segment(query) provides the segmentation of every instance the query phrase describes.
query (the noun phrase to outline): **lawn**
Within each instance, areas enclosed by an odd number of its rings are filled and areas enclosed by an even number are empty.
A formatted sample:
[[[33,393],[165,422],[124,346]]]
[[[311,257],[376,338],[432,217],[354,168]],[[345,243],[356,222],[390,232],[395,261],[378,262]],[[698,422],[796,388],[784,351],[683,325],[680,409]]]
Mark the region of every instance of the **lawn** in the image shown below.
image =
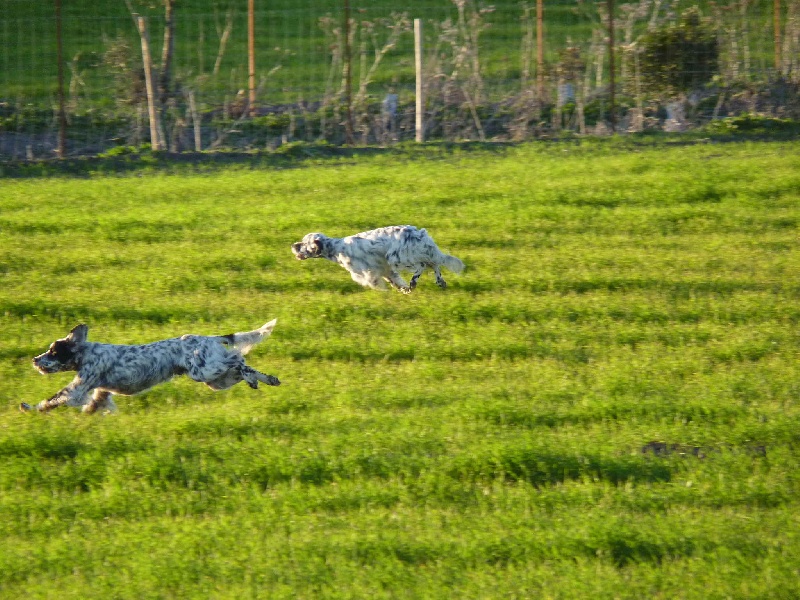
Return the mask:
[[[176,165],[166,171],[143,167],[125,175],[89,174],[3,180],[0,201],[0,534],[0,597],[14,598],[796,598],[800,593],[800,426],[799,307],[800,143],[657,143],[629,140],[494,146],[428,146],[348,156],[219,167]],[[88,416],[67,407],[46,415],[18,413],[18,403],[46,399],[69,381],[68,374],[40,376],[29,360],[82,321],[95,342],[141,343],[188,333],[221,334],[254,328],[277,317],[274,335],[248,355],[248,364],[280,378],[284,385],[255,391],[243,385],[218,394],[182,377],[134,398],[117,397],[118,414]],[[312,230],[338,236],[401,222],[426,227],[442,248],[467,263],[463,275],[448,274],[444,292],[426,274],[411,296],[361,289],[337,264],[294,260],[288,246]]]

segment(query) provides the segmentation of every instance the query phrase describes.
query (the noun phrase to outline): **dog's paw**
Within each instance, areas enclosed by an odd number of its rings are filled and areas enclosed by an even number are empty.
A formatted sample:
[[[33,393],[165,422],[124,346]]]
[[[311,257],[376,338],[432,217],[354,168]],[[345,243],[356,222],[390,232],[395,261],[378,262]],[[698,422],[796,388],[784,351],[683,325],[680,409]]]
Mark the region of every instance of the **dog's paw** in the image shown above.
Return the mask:
[[[281,383],[278,378],[270,375],[266,375],[267,379],[268,379],[267,384],[271,386],[277,386],[281,385]]]
[[[19,410],[22,412],[28,412],[32,410],[33,408],[32,406],[24,402],[21,402],[19,406]]]
[[[404,294],[407,295],[412,293],[413,289],[413,288],[409,286],[405,286],[403,287],[399,287],[398,290]]]
[[[437,285],[442,289],[446,289],[447,288],[447,284],[445,280],[444,279],[440,279],[436,281]]]

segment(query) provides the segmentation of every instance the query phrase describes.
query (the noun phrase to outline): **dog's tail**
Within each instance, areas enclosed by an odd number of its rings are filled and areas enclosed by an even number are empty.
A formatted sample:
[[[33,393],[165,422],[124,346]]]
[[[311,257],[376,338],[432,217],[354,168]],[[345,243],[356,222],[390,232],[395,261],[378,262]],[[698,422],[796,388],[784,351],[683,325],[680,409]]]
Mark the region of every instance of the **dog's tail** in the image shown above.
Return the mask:
[[[240,332],[225,336],[223,336],[224,342],[233,346],[241,355],[245,355],[257,344],[270,336],[278,320],[274,319],[267,323],[260,328],[249,332]]]
[[[447,254],[443,254],[442,263],[446,268],[455,273],[460,273],[464,270],[465,266],[461,260],[456,257]]]

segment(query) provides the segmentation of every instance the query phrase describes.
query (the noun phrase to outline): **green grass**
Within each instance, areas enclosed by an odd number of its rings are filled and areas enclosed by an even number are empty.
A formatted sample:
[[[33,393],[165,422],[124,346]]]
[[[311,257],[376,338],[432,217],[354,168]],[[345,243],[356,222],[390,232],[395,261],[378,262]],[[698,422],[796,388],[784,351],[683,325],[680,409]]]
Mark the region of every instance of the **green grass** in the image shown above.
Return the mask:
[[[143,170],[128,174],[5,179],[0,202],[0,526],[0,596],[7,598],[796,598],[800,592],[800,454],[799,283],[800,147],[797,143],[641,144],[604,142],[487,148],[426,146],[414,152],[333,157],[268,167],[255,163],[209,169],[176,165],[171,173]],[[89,417],[65,408],[45,416],[17,413],[18,402],[38,402],[69,382],[69,375],[38,376],[29,360],[80,321],[90,324],[90,339],[119,343],[145,342],[190,332],[210,335],[255,327],[277,316],[274,336],[253,351],[247,362],[282,379],[283,386],[254,391],[242,385],[221,394],[181,378],[139,396],[118,399],[118,415]],[[465,260],[468,269],[441,292],[428,274],[412,296],[363,290],[331,262],[294,260],[287,246],[311,230],[340,236],[380,225],[409,222],[428,228],[441,247]]]

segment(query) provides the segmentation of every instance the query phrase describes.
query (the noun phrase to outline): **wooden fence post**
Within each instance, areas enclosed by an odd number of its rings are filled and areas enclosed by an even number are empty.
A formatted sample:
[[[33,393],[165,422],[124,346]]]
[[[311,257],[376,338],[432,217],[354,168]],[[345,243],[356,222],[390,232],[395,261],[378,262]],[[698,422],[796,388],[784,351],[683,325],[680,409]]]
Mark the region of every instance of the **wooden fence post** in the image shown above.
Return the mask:
[[[62,26],[62,4],[61,0],[55,0],[56,22],[57,62],[58,92],[58,111],[59,129],[57,147],[57,154],[58,158],[64,158],[65,154],[66,138],[66,117],[65,104],[64,81],[63,37]]]
[[[616,132],[616,117],[615,94],[615,55],[614,51],[615,43],[614,18],[614,0],[607,0],[608,24],[609,73],[609,121],[612,132]]]
[[[540,108],[544,101],[544,49],[543,26],[543,0],[537,0],[537,100]]]
[[[154,82],[152,65],[149,42],[149,36],[145,17],[136,16],[136,20],[141,40],[143,62],[145,74],[145,80],[150,127],[151,147],[153,151],[161,150],[158,122],[158,111],[156,105],[156,92],[154,86]]]
[[[774,64],[776,72],[776,75],[780,73],[782,67],[781,36],[781,21],[780,17],[781,9],[781,5],[780,0],[773,0],[774,6],[773,23],[774,21]]]
[[[250,116],[255,116],[256,98],[256,77],[255,54],[255,15],[254,0],[248,0],[248,59],[249,81],[249,108]]]
[[[350,26],[350,5],[349,0],[344,0],[344,21],[343,25],[344,47],[344,56],[343,56],[345,75],[345,102],[346,106],[345,127],[346,144],[354,146],[354,133],[352,109],[352,62],[350,38],[351,29]]]
[[[420,143],[424,142],[424,105],[423,64],[422,50],[423,52],[422,39],[422,24],[421,19],[414,19],[415,53],[416,91],[415,138],[416,142]]]
[[[201,120],[196,107],[194,91],[190,90],[187,95],[189,104],[189,108],[193,123],[195,152],[202,152]]]

